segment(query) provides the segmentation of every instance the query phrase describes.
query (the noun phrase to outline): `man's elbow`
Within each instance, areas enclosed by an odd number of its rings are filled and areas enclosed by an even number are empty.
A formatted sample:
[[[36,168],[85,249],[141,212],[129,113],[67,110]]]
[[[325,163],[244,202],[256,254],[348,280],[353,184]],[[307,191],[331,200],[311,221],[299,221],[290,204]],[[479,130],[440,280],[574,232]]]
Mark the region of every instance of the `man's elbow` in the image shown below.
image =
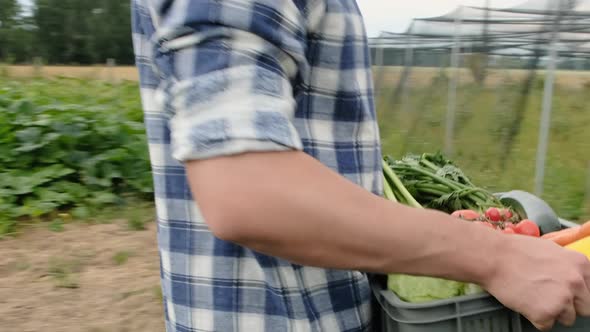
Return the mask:
[[[245,227],[243,218],[239,218],[235,213],[228,211],[227,207],[213,207],[212,209],[208,209],[206,213],[203,211],[205,221],[210,231],[215,237],[224,241],[235,243],[243,243],[252,236],[249,233],[248,227]]]
[[[218,238],[230,242],[243,244],[258,240],[262,236],[260,230],[264,231],[265,227],[261,217],[261,210],[270,195],[268,191],[261,180],[261,166],[266,164],[261,154],[246,154],[241,156],[223,157],[200,161],[191,161],[186,164],[187,175],[193,196],[210,231]],[[239,174],[235,172],[235,165],[241,165],[242,170]]]

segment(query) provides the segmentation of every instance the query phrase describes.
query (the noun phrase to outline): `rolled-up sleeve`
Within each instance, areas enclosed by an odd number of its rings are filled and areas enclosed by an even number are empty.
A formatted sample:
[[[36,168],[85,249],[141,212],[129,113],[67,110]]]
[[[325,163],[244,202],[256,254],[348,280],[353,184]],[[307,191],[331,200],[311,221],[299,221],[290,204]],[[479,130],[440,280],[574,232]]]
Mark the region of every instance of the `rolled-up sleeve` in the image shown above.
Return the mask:
[[[173,1],[153,0],[150,9],[155,28],[153,62],[164,83],[160,86],[162,100],[170,115],[171,144],[174,158],[181,161],[209,158],[253,151],[302,150],[301,140],[293,124],[296,105],[293,94],[294,83],[305,69],[305,19],[302,13],[304,9],[291,0],[265,0],[261,1],[245,0],[191,0]]]

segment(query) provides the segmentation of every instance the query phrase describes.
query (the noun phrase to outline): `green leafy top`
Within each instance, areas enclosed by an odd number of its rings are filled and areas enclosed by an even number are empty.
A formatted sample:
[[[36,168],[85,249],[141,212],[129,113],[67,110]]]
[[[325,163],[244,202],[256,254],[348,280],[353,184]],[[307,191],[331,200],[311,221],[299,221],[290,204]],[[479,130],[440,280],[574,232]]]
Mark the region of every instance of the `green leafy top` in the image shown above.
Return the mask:
[[[18,81],[0,79],[0,180],[0,232],[8,230],[3,225],[7,223],[14,225],[16,218],[45,216],[59,210],[78,207],[95,208],[121,201],[125,195],[139,195],[150,199],[153,191],[148,152],[137,84],[128,82],[120,87],[125,91],[133,88],[135,93],[122,95],[106,83],[68,79],[50,80],[37,80],[26,85]]]

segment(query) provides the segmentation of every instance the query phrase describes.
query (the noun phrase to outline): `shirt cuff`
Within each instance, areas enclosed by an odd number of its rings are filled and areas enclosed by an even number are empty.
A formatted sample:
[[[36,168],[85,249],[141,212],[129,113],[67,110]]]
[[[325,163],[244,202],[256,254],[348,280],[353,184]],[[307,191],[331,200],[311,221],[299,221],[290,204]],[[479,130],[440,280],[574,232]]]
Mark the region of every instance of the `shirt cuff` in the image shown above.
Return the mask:
[[[250,152],[302,150],[302,142],[292,122],[295,106],[295,102],[292,96],[290,82],[280,75],[266,71],[264,88],[256,87],[261,82],[243,82],[254,77],[243,72],[240,79],[235,75],[228,75],[233,78],[232,86],[239,84],[243,89],[225,88],[229,85],[213,77],[197,77],[195,82],[183,82],[172,88],[170,95],[175,113],[170,122],[172,152],[175,159],[181,162]],[[260,80],[260,68],[257,68],[258,77]],[[226,72],[212,75],[227,75]]]

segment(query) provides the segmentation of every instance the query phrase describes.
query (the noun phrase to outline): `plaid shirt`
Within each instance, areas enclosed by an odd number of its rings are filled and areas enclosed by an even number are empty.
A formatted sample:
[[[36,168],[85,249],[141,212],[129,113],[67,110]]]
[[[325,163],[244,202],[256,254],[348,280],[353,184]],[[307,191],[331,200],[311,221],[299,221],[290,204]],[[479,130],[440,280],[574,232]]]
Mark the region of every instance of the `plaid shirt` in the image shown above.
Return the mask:
[[[379,135],[374,108],[370,59],[364,25],[356,0],[133,0],[133,35],[155,187],[162,283],[167,331],[241,331],[245,332],[264,331],[368,331],[371,323],[371,297],[367,275],[359,272],[332,270],[300,266],[214,238],[192,198],[185,176],[183,161],[254,151],[301,150],[375,195],[382,192]]]

